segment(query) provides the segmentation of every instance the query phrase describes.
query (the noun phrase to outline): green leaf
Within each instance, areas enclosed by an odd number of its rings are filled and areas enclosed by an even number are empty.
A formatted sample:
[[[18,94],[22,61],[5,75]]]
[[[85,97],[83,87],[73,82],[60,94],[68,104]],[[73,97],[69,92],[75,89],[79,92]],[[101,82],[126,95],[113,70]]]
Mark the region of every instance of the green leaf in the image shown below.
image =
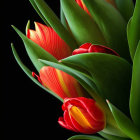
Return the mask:
[[[126,23],[122,16],[120,14],[113,6],[109,4],[104,0],[84,0],[84,2],[89,10],[93,18],[96,22],[100,28],[107,42],[107,47],[109,47],[116,51],[121,57],[125,58],[125,59],[130,61],[130,57],[128,44],[127,40],[126,29]]]
[[[73,136],[67,140],[104,140],[104,139],[96,136],[84,135],[77,135]]]
[[[13,54],[17,62],[21,68],[31,80],[35,83],[40,87],[46,91],[51,94],[58,99],[63,102],[63,100],[53,92],[46,88],[41,84],[32,76],[32,72],[23,64],[18,55],[15,49],[13,44],[11,44]]]
[[[135,140],[139,140],[140,138],[140,130],[138,130],[131,120],[123,113],[108,101],[107,102],[112,113],[119,127],[124,133],[125,134],[129,137]]]
[[[47,21],[38,8],[35,2],[33,1],[35,0],[29,0],[33,7],[41,18],[47,26],[50,26],[48,22]]]
[[[63,11],[62,8],[61,3],[60,6],[60,15],[61,23],[63,24],[66,29],[67,29],[67,25],[65,16]]]
[[[129,46],[129,48],[132,60],[134,57],[135,53],[138,43],[140,39],[140,0],[136,0],[136,2],[134,12],[132,17],[128,24],[127,29],[127,35]]]
[[[140,129],[140,85],[139,87],[140,79],[140,40],[134,57],[133,65],[132,80],[131,87],[130,102],[130,110],[132,118],[136,126],[138,126]]]
[[[30,29],[30,20],[28,20],[25,31],[25,32],[27,36],[28,29]]]
[[[31,60],[35,67],[38,71],[39,72],[40,70],[44,65],[38,61],[39,57],[41,59],[45,59],[50,61],[57,62],[57,59],[55,58],[50,54],[46,51],[31,40],[26,37],[23,33],[19,31],[16,27],[12,26],[17,33],[21,38],[23,41],[25,45],[26,50]]]
[[[105,100],[102,99],[98,94],[99,91],[98,90],[94,82],[90,76],[85,73],[83,73],[83,72],[67,66],[60,63],[59,62],[57,63],[44,60],[38,60],[44,64],[48,65],[55,68],[63,71],[74,77],[86,90],[90,95],[92,97],[107,110],[106,107],[107,109],[106,105]]]
[[[117,6],[117,7],[121,14],[127,22],[128,22],[131,17],[133,14],[134,9],[134,5],[133,0],[115,0],[115,2]]]
[[[61,0],[61,5],[65,16],[67,20],[68,24],[70,27],[72,33],[78,43],[78,45],[80,45],[84,43],[89,42],[96,44],[106,44],[105,40],[102,34],[102,33],[97,25],[93,20],[86,12],[81,9],[75,1],[76,0]]]
[[[101,131],[99,133],[100,135],[108,140],[131,140],[129,138],[125,138],[117,136],[107,134]]]
[[[70,57],[66,58],[62,60],[62,63],[66,65],[69,64],[75,64],[84,69],[88,71],[92,76],[92,78],[97,87],[98,90],[100,95],[101,96],[108,99],[120,109],[126,112],[128,112],[129,97],[131,77],[131,65],[125,60],[120,57],[112,55],[101,53],[86,53],[84,54],[74,55]]]
[[[45,2],[44,0],[34,0],[34,1],[36,4],[38,8],[42,14],[51,26],[56,32],[69,46],[70,47],[73,49],[76,49],[77,47],[77,45],[73,37],[72,36],[66,29],[62,24],[59,19],[49,7]]]

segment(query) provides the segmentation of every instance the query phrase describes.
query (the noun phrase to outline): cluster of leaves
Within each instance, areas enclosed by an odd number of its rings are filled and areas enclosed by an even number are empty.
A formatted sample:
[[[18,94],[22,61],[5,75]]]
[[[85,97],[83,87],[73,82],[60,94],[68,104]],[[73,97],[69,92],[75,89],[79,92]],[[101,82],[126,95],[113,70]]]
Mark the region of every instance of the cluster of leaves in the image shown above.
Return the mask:
[[[98,138],[100,137],[82,135],[72,137],[68,140],[85,139],[89,140],[91,139],[100,140],[104,140],[104,138],[111,140],[126,140],[130,138],[136,140],[140,139],[139,129],[140,127],[140,123],[139,119],[140,115],[140,88],[139,84],[140,78],[140,42],[139,44],[140,36],[140,13],[139,15],[140,7],[140,1],[138,0],[137,1],[135,6],[135,10],[131,0],[116,0],[119,11],[114,8],[102,0],[83,0],[85,4],[91,13],[91,18],[76,4],[74,0],[61,0],[61,22],[58,18],[49,7],[43,0],[29,0],[39,15],[46,24],[47,25],[52,27],[57,33],[73,50],[82,44],[86,42],[90,42],[96,44],[101,43],[108,46],[113,49],[119,53],[121,57],[119,57],[112,55],[100,53],[94,53],[75,55],[64,59],[59,62],[52,55],[45,51],[39,46],[29,39],[21,32],[17,28],[13,26],[13,27],[23,41],[27,52],[31,60],[38,72],[43,65],[51,66],[67,73],[77,79],[82,86],[87,90],[91,97],[100,102],[104,102],[104,106],[106,106],[105,100],[108,99],[109,100],[108,105],[116,124],[119,129],[118,132],[108,126],[105,131],[99,133],[103,138]],[[17,61],[20,66],[29,77],[32,80],[39,86],[56,97],[61,100],[56,94],[51,91],[40,84],[37,80],[32,77],[32,72],[23,64],[18,55],[12,43],[12,49],[15,57]],[[65,19],[67,19],[70,28],[73,35],[69,32],[67,28],[67,24]],[[131,114],[132,120],[128,117],[129,113]],[[29,22],[27,25],[27,30],[29,27]],[[99,32],[98,28],[103,32]],[[127,28],[127,34],[126,31],[126,26]],[[101,101],[100,96],[103,100]],[[130,19],[131,15],[133,17]],[[114,33],[114,28],[116,29]],[[130,110],[128,110],[130,105]]]

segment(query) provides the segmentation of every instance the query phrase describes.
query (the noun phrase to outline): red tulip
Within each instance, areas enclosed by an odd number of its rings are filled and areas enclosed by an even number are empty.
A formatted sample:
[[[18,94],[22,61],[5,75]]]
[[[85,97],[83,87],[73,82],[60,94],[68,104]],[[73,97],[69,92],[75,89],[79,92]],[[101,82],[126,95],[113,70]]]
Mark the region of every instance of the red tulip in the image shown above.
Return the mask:
[[[48,66],[41,68],[40,73],[40,78],[44,86],[50,89],[51,90],[63,99],[67,97],[76,97],[85,96],[85,94],[86,94],[84,90],[80,85],[76,79],[75,79],[71,76],[64,72],[54,68],[50,67],[46,67]]]
[[[105,53],[114,55],[118,56],[120,55],[113,50],[107,47],[100,45],[94,45],[90,43],[86,43],[82,45],[78,48],[79,49],[74,50],[72,54],[74,55],[84,53],[98,53],[96,52],[101,53]]]
[[[46,26],[37,22],[35,22],[35,30],[33,30],[29,29],[27,33],[27,37],[36,43],[41,47],[51,54],[57,59],[59,60],[64,58],[70,56],[72,52],[71,48],[63,41],[53,29],[53,28]]]
[[[88,134],[92,134],[102,130],[105,128],[106,124],[106,119],[104,111],[101,108],[93,99],[90,99],[82,97],[77,97],[79,98],[66,98],[64,99],[64,103],[62,107],[63,111],[64,111],[64,115],[58,119],[58,123],[63,127],[70,130],[77,132]]]

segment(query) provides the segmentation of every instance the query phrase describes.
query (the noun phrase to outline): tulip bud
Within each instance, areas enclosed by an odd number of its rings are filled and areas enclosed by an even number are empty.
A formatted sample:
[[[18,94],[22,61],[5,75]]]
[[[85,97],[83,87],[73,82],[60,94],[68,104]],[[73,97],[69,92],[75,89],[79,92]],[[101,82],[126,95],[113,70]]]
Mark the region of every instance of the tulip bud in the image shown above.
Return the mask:
[[[106,119],[104,111],[101,108],[93,99],[90,99],[82,97],[77,97],[79,98],[66,98],[64,99],[64,103],[62,107],[63,111],[64,111],[64,115],[58,119],[58,123],[63,127],[70,130],[77,132],[88,134],[92,134],[102,130],[105,128],[106,124]]]
[[[86,43],[82,45],[78,48],[80,49],[75,49],[72,54],[74,55],[84,53],[105,53],[114,55],[118,56],[120,55],[113,50],[107,47],[100,45],[94,45],[90,43]]]
[[[67,97],[77,97],[86,96],[86,93],[82,86],[78,83],[78,81],[71,76],[66,73],[62,71],[49,66],[45,66],[41,68],[40,73],[40,78],[42,82],[43,85],[55,93],[60,97],[63,99]]]

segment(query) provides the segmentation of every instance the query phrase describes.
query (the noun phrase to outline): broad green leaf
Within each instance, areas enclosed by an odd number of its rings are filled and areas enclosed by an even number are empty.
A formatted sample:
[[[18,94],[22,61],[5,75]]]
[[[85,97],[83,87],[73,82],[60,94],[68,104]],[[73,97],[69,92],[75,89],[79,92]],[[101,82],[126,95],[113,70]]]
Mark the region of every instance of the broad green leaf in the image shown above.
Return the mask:
[[[56,32],[69,46],[70,47],[73,49],[77,48],[77,45],[73,37],[66,29],[62,24],[59,19],[49,7],[45,2],[44,0],[35,0],[33,1],[37,4],[36,5],[41,13],[51,26]]]
[[[104,140],[104,139],[96,136],[86,135],[76,135],[71,137],[67,140]]]
[[[121,14],[127,22],[128,22],[131,17],[133,14],[134,9],[134,5],[133,0],[115,0],[117,7]]]
[[[99,133],[100,135],[108,140],[131,140],[129,138],[125,138],[117,136],[107,134],[101,131]]]
[[[136,126],[138,126],[140,129],[140,84],[139,86],[140,82],[140,40],[134,57],[133,64],[132,78],[131,87],[130,102],[130,110],[132,118]]]
[[[84,11],[78,5],[75,1],[76,0],[61,0],[61,3],[62,9],[67,20],[69,26],[73,35],[78,43],[78,45],[80,45],[84,43],[89,42],[96,44],[106,44],[102,33],[97,25],[89,15]]]
[[[116,51],[120,56],[130,61],[129,47],[128,46],[126,30],[126,23],[125,21],[118,11],[110,4],[109,4],[104,0],[84,0],[84,2],[88,8],[93,18],[96,22],[100,28],[107,42],[107,47],[109,47]]]
[[[40,70],[44,65],[38,61],[39,57],[41,59],[45,59],[51,61],[57,62],[57,59],[50,54],[35,43],[31,40],[26,37],[23,33],[19,31],[16,27],[12,26],[19,36],[20,36],[23,41],[25,45],[26,50],[31,60],[35,67],[38,71],[39,72]]]
[[[46,91],[51,94],[58,99],[63,102],[63,100],[53,92],[46,88],[42,85],[32,76],[32,72],[23,64],[18,55],[15,49],[13,44],[11,44],[12,49],[13,53],[14,56],[17,62],[21,68],[31,80],[35,83],[40,87]]]
[[[129,96],[130,91],[131,73],[131,66],[127,61],[120,57],[112,55],[101,53],[87,53],[83,54],[75,55],[69,57],[62,60],[62,63],[66,65],[69,64],[75,64],[81,67],[89,72],[92,76],[93,80],[97,87],[101,96],[108,99],[120,109],[126,112],[128,112]]]
[[[40,11],[37,6],[35,2],[33,1],[35,0],[29,0],[33,7],[41,18],[47,26],[51,26],[49,24]]]
[[[55,68],[63,71],[74,77],[87,91],[90,95],[92,97],[107,110],[106,108],[107,108],[105,101],[105,100],[102,99],[98,94],[99,91],[98,90],[93,80],[90,76],[85,73],[83,73],[83,72],[67,66],[60,63],[57,63],[44,60],[38,60],[44,64],[48,65]],[[112,118],[110,118],[111,120],[112,122]]]
[[[113,105],[108,101],[107,102],[112,113],[119,127],[122,131],[122,133],[123,131],[125,135],[126,133],[126,135],[134,140],[139,140],[140,138],[140,130],[138,130],[138,129],[128,117]]]
[[[140,0],[136,0],[135,8],[134,11],[133,15],[128,24],[127,29],[127,35],[129,46],[129,48],[132,60],[134,57],[135,53],[138,43],[140,39]]]

